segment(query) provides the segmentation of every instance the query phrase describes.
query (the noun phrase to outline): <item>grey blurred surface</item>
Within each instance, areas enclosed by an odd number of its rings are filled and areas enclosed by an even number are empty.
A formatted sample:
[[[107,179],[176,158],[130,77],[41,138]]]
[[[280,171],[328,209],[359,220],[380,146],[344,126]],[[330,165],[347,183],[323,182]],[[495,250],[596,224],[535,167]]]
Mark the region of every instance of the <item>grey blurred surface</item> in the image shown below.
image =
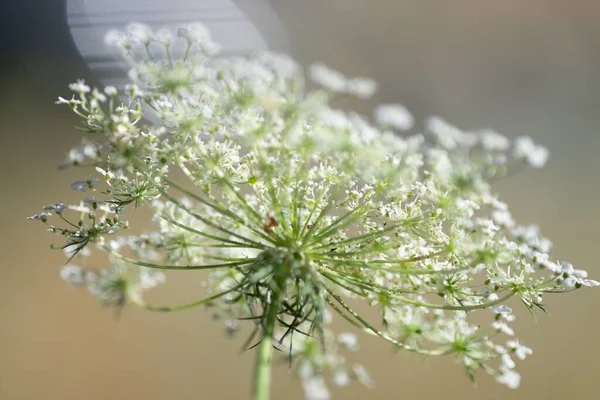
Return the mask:
[[[126,2],[119,0],[66,0],[66,16],[71,36],[80,54],[97,79],[108,85],[124,86],[128,82],[127,73],[129,66],[121,56],[120,52],[106,46],[103,39],[109,29],[120,29],[132,22],[144,23],[154,30],[165,28],[174,31],[191,23],[203,23],[209,30],[212,37],[222,48],[221,52],[223,56],[246,54],[253,51],[270,49],[289,52],[289,45],[286,34],[276,14],[265,0],[168,0],[130,0]],[[185,49],[175,47],[170,50],[175,58],[182,57]]]
[[[390,0],[272,0],[272,4],[288,34],[294,55],[306,64],[319,59],[344,72],[375,77],[382,88],[372,101],[345,104],[367,113],[376,102],[402,102],[420,119],[434,113],[465,129],[491,127],[510,136],[529,134],[552,150],[549,165],[542,171],[527,171],[496,186],[521,222],[536,222],[555,243],[553,256],[587,270],[598,280],[600,274],[597,263],[600,127],[598,91],[600,86],[600,4],[581,0],[508,0],[501,2],[482,0],[424,0],[417,2]],[[118,321],[83,291],[70,290],[57,276],[65,257],[47,248],[52,236],[24,217],[38,211],[41,205],[73,197],[68,184],[86,172],[80,170],[56,171],[67,150],[80,140],[70,111],[52,104],[56,96],[68,94],[67,83],[79,77],[95,80],[77,53],[65,27],[59,24],[61,2],[44,1],[2,5],[13,12],[4,13],[0,43],[0,211],[2,215],[0,281],[0,399],[98,400],[111,399],[248,399],[253,353],[238,353],[243,340],[230,341],[224,338],[222,327],[201,310],[162,316],[129,307]],[[378,385],[372,391],[356,385],[335,392],[334,399],[597,399],[600,352],[598,345],[600,290],[584,290],[567,295],[547,298],[552,316],[537,315],[537,322],[523,309],[518,315],[517,332],[524,343],[534,348],[534,356],[518,365],[524,379],[520,390],[511,392],[482,375],[474,388],[451,359],[423,359],[397,352],[372,337],[362,337],[360,359],[370,370]],[[200,281],[173,274],[166,289],[157,292],[151,298],[171,303],[201,296]],[[300,386],[283,365],[274,374],[274,399],[302,399]]]

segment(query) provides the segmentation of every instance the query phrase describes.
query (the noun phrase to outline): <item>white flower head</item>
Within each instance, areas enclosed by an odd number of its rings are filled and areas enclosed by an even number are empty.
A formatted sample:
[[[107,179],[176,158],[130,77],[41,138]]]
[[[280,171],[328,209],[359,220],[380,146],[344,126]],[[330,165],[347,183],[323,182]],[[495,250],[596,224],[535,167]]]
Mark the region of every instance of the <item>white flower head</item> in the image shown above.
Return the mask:
[[[366,331],[396,347],[421,355],[454,354],[471,377],[483,371],[510,387],[517,387],[521,377],[512,369],[533,351],[515,339],[504,344],[504,334],[512,336],[513,311],[506,305],[509,300],[531,311],[544,308],[545,296],[599,283],[567,263],[560,264],[549,256],[551,243],[536,226],[518,225],[505,202],[500,201],[492,184],[521,160],[539,168],[545,163],[548,151],[525,136],[512,141],[493,131],[464,131],[437,117],[428,119],[424,135],[395,134],[412,129],[415,120],[402,104],[376,105],[373,119],[333,106],[344,94],[365,99],[373,94],[377,84],[368,78],[348,78],[318,62],[305,71],[288,56],[263,52],[246,56],[215,55],[216,48],[205,25],[185,25],[174,35],[168,28],[156,32],[144,25],[132,24],[124,32],[108,32],[106,41],[120,48],[131,67],[123,92],[130,98],[116,101],[120,91],[110,85],[101,91],[80,81],[69,86],[76,94],[56,101],[69,106],[81,120],[82,143],[68,152],[64,166],[85,166],[91,175],[70,185],[81,197],[73,204],[53,203],[28,219],[44,222],[44,228],[61,240],[54,248],[62,249],[69,259],[96,251],[108,253],[108,264],[95,271],[68,265],[60,273],[69,284],[86,287],[103,305],[120,309],[128,303],[163,313],[206,305],[215,319],[224,323],[228,337],[237,333],[244,321],[254,324],[260,365],[270,362],[273,346],[287,349],[309,399],[329,399],[325,376],[342,387],[354,379],[370,387],[374,383],[362,365],[347,366],[345,354],[359,349],[356,333]],[[146,303],[143,292],[165,282],[164,270],[205,270],[204,296],[189,303],[167,306]],[[128,210],[139,209],[135,217],[152,216],[145,232],[129,234]],[[336,312],[341,322],[357,330],[339,333],[331,322]],[[358,311],[370,306],[382,321],[372,321]],[[306,75],[321,87],[306,84]],[[150,110],[157,118],[145,118]]]

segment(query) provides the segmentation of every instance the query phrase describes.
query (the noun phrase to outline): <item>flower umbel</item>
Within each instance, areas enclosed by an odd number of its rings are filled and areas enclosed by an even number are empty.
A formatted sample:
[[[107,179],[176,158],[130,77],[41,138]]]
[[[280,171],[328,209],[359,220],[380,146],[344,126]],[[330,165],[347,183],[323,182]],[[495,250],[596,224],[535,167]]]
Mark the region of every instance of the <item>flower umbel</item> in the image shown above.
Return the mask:
[[[254,398],[268,399],[272,346],[282,350],[302,380],[308,399],[329,399],[325,377],[342,386],[353,379],[370,386],[373,382],[362,365],[346,366],[343,353],[360,349],[354,332],[334,333],[329,323],[333,314],[345,320],[351,329],[368,333],[407,351],[425,355],[454,355],[471,379],[478,370],[494,376],[497,381],[516,388],[520,381],[513,358],[521,360],[533,352],[514,338],[512,309],[503,303],[517,297],[528,310],[544,310],[544,296],[600,284],[569,264],[551,261],[549,240],[540,236],[537,227],[517,224],[490,184],[523,162],[541,168],[547,159],[548,150],[524,136],[513,142],[494,131],[464,132],[437,117],[429,119],[425,133],[401,136],[395,131],[411,129],[414,119],[402,105],[381,105],[375,111],[376,124],[357,114],[332,108],[329,101],[342,94],[362,98],[370,96],[377,86],[366,78],[350,79],[318,63],[309,74],[321,88],[307,90],[301,67],[284,55],[262,53],[247,57],[220,57],[205,28],[196,24],[171,33],[134,24],[124,32],[110,32],[106,41],[119,47],[131,65],[130,82],[125,88],[92,89],[81,80],[69,87],[75,92],[71,100],[58,99],[82,118],[85,135],[81,146],[71,151],[64,165],[89,167],[96,176],[73,183],[72,190],[87,192],[80,205],[51,204],[29,219],[40,221],[66,241],[62,246],[70,260],[82,259],[91,249],[107,252],[112,267],[102,270],[65,266],[61,275],[73,286],[86,286],[104,305],[122,307],[129,302],[159,313],[205,305],[224,320],[228,334],[235,334],[241,321],[255,326],[246,346],[257,347]],[[176,306],[154,306],[143,301],[143,291],[165,281],[160,270],[206,270],[207,298]],[[150,209],[156,230],[135,236],[121,234],[129,225],[123,216],[132,206]],[[355,311],[351,303],[362,299],[379,312],[378,323]],[[473,322],[472,314],[487,313],[488,325]],[[157,123],[144,123],[143,113],[152,111]]]

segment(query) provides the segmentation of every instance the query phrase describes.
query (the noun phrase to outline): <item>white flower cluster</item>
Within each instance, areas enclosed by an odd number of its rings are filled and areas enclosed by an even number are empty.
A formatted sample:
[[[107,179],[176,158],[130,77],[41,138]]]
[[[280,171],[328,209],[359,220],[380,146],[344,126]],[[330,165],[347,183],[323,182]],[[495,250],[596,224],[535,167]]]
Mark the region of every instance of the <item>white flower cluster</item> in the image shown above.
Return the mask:
[[[247,57],[220,57],[206,30],[200,24],[182,28],[177,35],[135,24],[123,32],[110,32],[106,41],[118,46],[131,63],[131,82],[121,90],[109,86],[102,92],[79,81],[70,87],[75,93],[71,100],[59,99],[81,117],[86,135],[81,146],[71,151],[64,165],[89,166],[98,176],[74,183],[72,189],[91,193],[79,206],[52,205],[30,218],[47,224],[50,231],[67,239],[63,247],[70,258],[83,255],[91,245],[108,253],[113,267],[101,272],[69,266],[61,274],[71,284],[86,285],[103,303],[121,306],[129,301],[154,311],[172,311],[205,305],[226,322],[227,331],[234,334],[243,319],[257,328],[248,345],[258,338],[260,355],[269,354],[271,344],[289,348],[288,355],[303,379],[308,399],[329,399],[324,376],[343,386],[352,379],[372,384],[363,367],[346,368],[341,352],[359,349],[354,334],[335,335],[327,323],[333,313],[354,327],[403,349],[423,355],[454,355],[471,378],[479,369],[512,388],[520,383],[513,358],[524,359],[532,351],[518,342],[510,325],[515,318],[505,301],[518,297],[528,310],[544,310],[544,296],[599,284],[569,264],[556,262],[549,257],[550,243],[535,226],[519,225],[493,191],[491,183],[522,162],[540,168],[546,161],[549,152],[526,137],[512,141],[494,131],[464,132],[439,118],[429,118],[424,134],[397,135],[413,126],[413,117],[402,105],[380,105],[375,112],[375,120],[331,107],[328,102],[340,93],[368,98],[377,86],[366,78],[350,79],[318,63],[310,69],[310,76],[322,88],[307,90],[301,67],[284,55],[262,53]],[[143,301],[141,292],[165,280],[153,270],[208,270],[206,299],[174,307],[152,306]],[[152,211],[156,231],[137,236],[120,236],[126,209],[139,206]],[[346,299],[364,299],[382,315],[378,323],[356,312]],[[151,108],[160,121],[148,126],[141,117],[146,107]],[[181,59],[170,54],[177,41],[183,43]],[[489,322],[481,326],[480,312]]]

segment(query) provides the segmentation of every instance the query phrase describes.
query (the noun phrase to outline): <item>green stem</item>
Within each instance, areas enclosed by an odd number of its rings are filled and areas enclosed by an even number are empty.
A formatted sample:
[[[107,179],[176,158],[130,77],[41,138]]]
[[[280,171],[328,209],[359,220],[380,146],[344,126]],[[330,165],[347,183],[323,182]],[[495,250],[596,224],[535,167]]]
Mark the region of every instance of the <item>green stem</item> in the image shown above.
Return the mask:
[[[167,265],[151,263],[133,259],[122,255],[108,246],[102,247],[110,254],[117,258],[133,265],[155,269],[166,270],[204,270],[234,267],[253,263],[253,259],[241,259],[239,261],[223,263],[202,265]]]
[[[243,285],[239,285],[232,288],[209,297],[201,300],[189,303],[179,305],[175,306],[158,306],[146,303],[141,297],[138,293],[128,292],[128,297],[130,301],[140,307],[150,311],[163,312],[171,312],[187,310],[195,307],[209,303],[214,300],[241,289]]]
[[[275,287],[271,292],[271,297],[270,302],[265,311],[266,315],[264,321],[262,339],[258,347],[258,352],[256,358],[254,382],[254,400],[267,400],[270,398],[271,374],[271,361],[273,346],[273,338],[278,312],[283,300],[283,289],[285,282],[285,275],[275,275],[274,281]]]

